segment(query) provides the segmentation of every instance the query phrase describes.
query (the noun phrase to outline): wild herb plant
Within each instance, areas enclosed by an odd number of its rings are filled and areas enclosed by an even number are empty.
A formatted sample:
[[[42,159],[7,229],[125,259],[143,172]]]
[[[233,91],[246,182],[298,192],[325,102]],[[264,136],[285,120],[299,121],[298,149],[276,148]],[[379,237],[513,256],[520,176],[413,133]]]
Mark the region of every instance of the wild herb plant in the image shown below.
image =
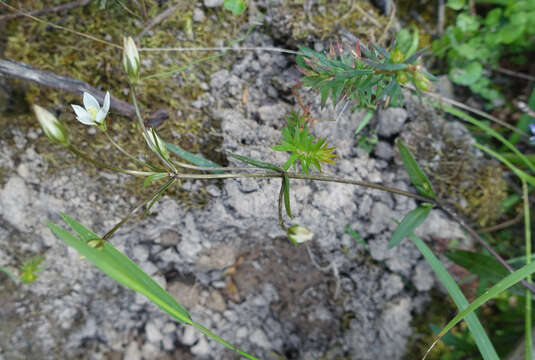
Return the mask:
[[[494,6],[483,15],[475,14],[468,0],[447,0],[447,6],[458,12],[455,24],[448,26],[440,39],[433,42],[432,49],[437,56],[445,58],[449,71],[450,79],[456,84],[468,86],[471,91],[481,96],[494,106],[503,102],[504,98],[499,87],[492,79],[490,72],[499,68],[501,59],[507,57],[517,62],[529,62],[524,54],[535,49],[533,38],[535,34],[535,2],[528,0],[516,0],[488,1]]]
[[[335,148],[328,145],[324,139],[315,137],[308,131],[309,123],[307,109],[289,114],[287,127],[283,127],[281,144],[272,149],[289,153],[287,162],[280,165],[249,158],[238,154],[227,154],[251,166],[243,169],[207,166],[205,160],[184,152],[176,146],[165,142],[153,128],[146,128],[136,97],[136,86],[142,79],[139,72],[140,55],[132,38],[125,38],[123,49],[123,66],[128,79],[141,139],[145,141],[148,149],[158,157],[160,163],[154,164],[140,160],[115,143],[107,132],[106,117],[110,103],[109,93],[102,100],[84,93],[83,107],[74,104],[73,109],[79,121],[89,126],[94,126],[105,134],[116,149],[139,164],[140,169],[121,169],[92,158],[77,148],[68,135],[68,130],[49,111],[35,104],[33,109],[46,135],[54,142],[95,165],[109,170],[145,178],[144,186],[156,180],[166,180],[165,184],[137,206],[114,227],[101,236],[90,230],[68,215],[62,214],[64,220],[76,234],[72,233],[53,223],[46,224],[61,239],[109,276],[125,286],[144,295],[180,323],[191,326],[250,360],[256,358],[222,339],[192,319],[184,307],[129,259],[111,244],[113,234],[141,209],[147,213],[155,202],[179,179],[224,179],[244,177],[253,178],[281,178],[281,186],[278,204],[279,222],[295,245],[312,240],[313,232],[299,225],[286,226],[283,211],[292,219],[290,204],[291,179],[335,182],[371,188],[413,198],[419,202],[419,206],[407,214],[400,222],[388,246],[393,247],[409,237],[427,260],[461,312],[440,333],[433,345],[460,320],[465,319],[481,354],[484,359],[498,359],[498,355],[474,311],[481,305],[521,281],[528,299],[535,290],[532,282],[523,280],[535,271],[535,263],[531,263],[529,208],[527,184],[535,185],[534,177],[518,167],[513,170],[521,179],[524,191],[526,247],[526,264],[515,271],[481,236],[438,198],[431,183],[409,150],[401,141],[397,142],[401,157],[416,192],[410,192],[377,184],[314,173],[312,166],[322,172],[321,164],[334,164]],[[371,111],[381,107],[401,105],[403,98],[402,86],[412,84],[417,94],[430,89],[430,81],[434,79],[417,61],[425,50],[417,51],[404,33],[388,50],[374,43],[369,47],[358,42],[352,51],[344,51],[340,46],[332,47],[328,53],[320,53],[304,47],[300,48],[297,58],[299,69],[303,74],[302,85],[319,91],[322,107],[330,100],[335,107],[342,100],[352,102],[352,108],[368,109],[367,120]],[[508,274],[473,302],[469,304],[452,277],[423,241],[413,235],[413,231],[426,220],[432,208],[439,208],[456,221],[490,253]],[[513,148],[508,141],[483,124],[463,113],[459,115]],[[40,264],[28,264],[29,273],[33,275]],[[526,314],[531,316],[531,308],[526,307]],[[300,171],[288,172],[291,166]],[[487,149],[489,154],[495,156],[492,149]],[[176,159],[171,155],[178,155],[182,159]]]

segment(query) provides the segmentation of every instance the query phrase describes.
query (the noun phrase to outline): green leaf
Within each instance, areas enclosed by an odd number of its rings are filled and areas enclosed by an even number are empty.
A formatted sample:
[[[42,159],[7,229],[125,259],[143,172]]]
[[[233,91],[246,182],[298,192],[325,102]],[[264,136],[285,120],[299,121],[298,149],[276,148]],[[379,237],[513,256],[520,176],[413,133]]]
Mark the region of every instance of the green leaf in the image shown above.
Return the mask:
[[[468,307],[470,304],[455,281],[425,243],[413,234],[411,234],[410,238],[429,264],[437,276],[439,280],[444,286],[459,310],[461,311]],[[476,314],[477,313],[471,313],[466,316],[468,327],[484,360],[498,360],[499,358],[494,347],[488,337]]]
[[[367,247],[367,243],[357,231],[353,229],[347,224],[344,229],[344,232],[352,237],[356,242],[365,247]]]
[[[112,246],[109,242],[105,242],[103,249],[99,250],[91,247],[87,244],[88,241],[100,237],[67,215],[61,214],[62,218],[80,235],[81,239],[77,238],[64,229],[50,222],[46,223],[55,235],[76,250],[88,260],[110,277],[121,284],[145,296],[176,320],[182,323],[191,324],[192,322],[188,312],[168,293],[157,283],[145,273],[131,260]]]
[[[227,10],[231,11],[235,15],[240,15],[244,12],[246,8],[246,4],[244,0],[225,0],[224,3],[224,8]]]
[[[473,84],[481,77],[483,70],[482,65],[478,62],[472,62],[464,68],[453,68],[450,72],[450,77],[452,81],[458,84],[465,85],[467,86]]]
[[[465,6],[466,0],[448,0],[446,6],[452,9],[457,11],[462,9]]]
[[[123,285],[145,296],[169,315],[178,322],[191,325],[209,337],[222,344],[228,348],[251,360],[258,360],[257,358],[239,349],[192,320],[187,310],[180,305],[173,297],[131,260],[106,241],[101,250],[89,246],[87,242],[100,237],[82,225],[72,218],[65,214],[61,214],[62,218],[77,232],[80,238],[78,238],[69,232],[53,223],[47,222],[46,224],[56,236],[75,249],[89,261],[111,278]]]
[[[163,141],[167,149],[179,157],[195,165],[205,167],[223,167],[218,164],[206,159],[202,157],[189,152],[176,145]],[[210,172],[220,174],[225,172],[222,171],[215,170]]]
[[[282,172],[281,168],[274,164],[256,160],[245,156],[232,153],[227,153],[232,157],[236,158],[236,159],[254,166],[260,168],[272,170],[278,172]]]
[[[435,199],[436,195],[432,187],[430,182],[425,174],[421,169],[408,149],[403,143],[402,141],[398,139],[397,144],[405,167],[410,178],[412,183],[415,187],[419,193],[430,198]]]
[[[364,118],[359,124],[355,132],[355,135],[358,135],[362,130],[369,122],[373,116],[373,111],[370,110],[369,109],[364,117]]]
[[[429,214],[432,207],[430,204],[425,203],[418,207],[407,214],[399,224],[393,234],[388,246],[388,248],[392,248],[399,244],[401,241],[412,234],[413,231],[425,221]]]
[[[290,219],[293,219],[290,206],[290,192],[289,194],[290,188],[290,183],[289,178],[286,173],[285,171],[283,174],[283,189],[284,203],[286,211],[287,214]]]
[[[381,70],[392,71],[403,70],[407,68],[407,64],[399,63],[382,63],[376,62],[372,60],[367,59],[363,59],[364,63],[365,62],[372,67],[372,68]]]
[[[474,313],[474,311],[487,302],[524,279],[535,272],[535,262],[521,268],[500,281],[500,282],[493,286],[482,295],[475,300],[448,323],[439,334],[430,347],[427,352],[427,355],[445,333],[446,333],[467,316]]]
[[[478,30],[479,26],[479,22],[476,17],[472,16],[468,13],[465,12],[465,13],[458,14],[456,23],[458,28],[462,30],[464,32],[473,32]]]
[[[144,188],[149,184],[154,181],[170,176],[169,175],[168,173],[155,173],[146,177],[143,184],[143,188]]]

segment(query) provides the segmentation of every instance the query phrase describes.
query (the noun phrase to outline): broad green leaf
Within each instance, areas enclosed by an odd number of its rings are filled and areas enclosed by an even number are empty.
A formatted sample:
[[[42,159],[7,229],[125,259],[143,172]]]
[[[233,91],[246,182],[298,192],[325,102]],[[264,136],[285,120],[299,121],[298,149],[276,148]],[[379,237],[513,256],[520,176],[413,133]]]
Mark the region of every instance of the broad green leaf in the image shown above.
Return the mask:
[[[459,84],[468,86],[473,84],[481,77],[483,70],[482,65],[478,62],[472,62],[464,68],[453,68],[450,72],[450,76],[453,82]]]
[[[465,6],[466,0],[448,0],[446,4],[446,6],[447,6],[452,9],[457,11],[462,9]]]
[[[222,166],[204,158],[198,155],[193,154],[187,151],[176,145],[163,141],[169,151],[170,151],[179,157],[195,165],[205,167],[222,167]],[[220,174],[225,172],[218,170],[212,171],[212,173]]]
[[[388,248],[392,248],[399,244],[401,241],[412,234],[414,230],[424,222],[428,216],[432,207],[430,204],[423,204],[415,209],[408,213],[399,224],[393,234],[388,246]]]
[[[460,14],[457,17],[456,23],[458,28],[459,28],[464,32],[473,32],[478,30],[479,26],[479,22],[476,17],[472,16],[468,13],[465,12]]]
[[[466,308],[456,316],[446,325],[433,342],[426,354],[426,357],[442,336],[450,330],[468,315],[474,313],[474,311],[491,299],[495,297],[512,286],[513,286],[535,272],[535,262],[521,268],[500,281],[500,282],[493,286],[482,295],[475,300]]]
[[[427,261],[437,276],[439,280],[444,286],[459,310],[461,311],[468,307],[470,304],[455,281],[444,267],[439,260],[422,240],[411,233],[410,238]],[[484,360],[498,360],[499,358],[494,348],[478,318],[475,312],[467,315],[466,319],[469,329]]]
[[[234,13],[234,15],[240,15],[245,11],[246,7],[246,2],[243,0],[225,0],[224,3],[224,8]]]
[[[414,185],[419,193],[430,198],[435,199],[436,195],[432,187],[430,182],[425,174],[421,169],[408,149],[403,143],[402,141],[398,139],[397,144],[405,167],[413,185]]]

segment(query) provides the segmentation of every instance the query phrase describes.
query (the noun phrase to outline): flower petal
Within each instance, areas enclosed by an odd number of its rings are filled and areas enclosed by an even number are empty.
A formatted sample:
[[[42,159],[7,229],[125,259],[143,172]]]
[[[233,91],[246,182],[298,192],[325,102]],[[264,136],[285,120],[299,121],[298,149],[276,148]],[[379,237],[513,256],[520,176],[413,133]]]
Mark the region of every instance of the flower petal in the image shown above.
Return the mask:
[[[102,108],[104,112],[104,115],[105,117],[108,112],[110,107],[110,95],[108,91],[107,91],[105,96],[104,99],[103,106]]]
[[[531,123],[530,125],[529,123],[530,131],[533,132],[531,133],[535,135],[535,123]]]
[[[97,111],[95,122],[98,124],[100,124],[102,123],[106,116],[106,111],[105,113],[104,109],[99,109],[98,113]]]
[[[98,102],[95,98],[95,97],[90,94],[86,92],[84,92],[83,95],[83,101],[85,109],[87,110],[91,107],[93,107],[96,109],[100,109],[100,106]]]
[[[71,104],[72,107],[74,111],[77,116],[78,117],[82,117],[89,114],[87,112],[85,109],[78,105]]]

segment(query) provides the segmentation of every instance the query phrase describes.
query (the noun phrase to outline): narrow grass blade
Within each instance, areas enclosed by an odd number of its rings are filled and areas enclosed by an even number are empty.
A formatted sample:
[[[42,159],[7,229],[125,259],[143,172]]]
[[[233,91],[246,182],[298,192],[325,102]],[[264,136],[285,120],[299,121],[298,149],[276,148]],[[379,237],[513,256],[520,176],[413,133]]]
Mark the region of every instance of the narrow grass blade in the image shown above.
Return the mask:
[[[427,351],[423,359],[425,359],[442,336],[450,330],[468,315],[471,314],[482,305],[488,301],[535,272],[535,262],[525,266],[511,274],[493,286],[482,295],[475,300],[466,308],[456,316],[446,325],[433,342]]]
[[[358,135],[362,130],[369,122],[373,116],[373,111],[370,110],[369,109],[364,117],[364,118],[359,124],[355,132],[355,135]]]
[[[76,250],[94,265],[110,277],[119,283],[145,296],[163,310],[171,317],[179,322],[187,325],[191,325],[214,340],[222,344],[228,348],[249,359],[254,360],[258,360],[257,358],[239,349],[192,320],[187,310],[183,307],[166,291],[131,260],[106,241],[102,249],[96,249],[88,245],[87,242],[99,237],[99,236],[72,218],[65,214],[60,214],[64,220],[80,237],[80,239],[66,230],[48,221],[47,225],[55,235]]]
[[[409,236],[414,230],[424,222],[430,213],[431,207],[429,204],[424,204],[418,207],[407,214],[399,224],[393,234],[388,246],[388,248],[392,248],[399,244],[402,240]]]
[[[400,139],[397,143],[404,165],[413,184],[416,188],[420,194],[435,199],[436,195],[429,180],[425,174],[420,168],[418,164],[407,147],[403,143]]]
[[[281,168],[274,164],[256,160],[248,157],[232,153],[229,153],[229,155],[241,161],[249,164],[259,168],[267,169],[279,172],[283,172]]]
[[[290,183],[289,178],[286,173],[283,173],[283,189],[284,203],[286,211],[287,214],[290,219],[294,219],[293,218],[290,206]]]
[[[7,268],[2,266],[0,266],[0,272],[2,272],[6,274],[9,277],[15,282],[18,282],[18,277],[14,274]]]
[[[522,183],[524,210],[524,224],[525,244],[526,264],[531,265],[531,223],[528,188],[527,182],[523,180]],[[526,289],[525,321],[525,360],[532,360],[532,306],[531,291]],[[527,280],[528,283],[532,283],[532,278],[528,275]]]
[[[444,286],[459,310],[461,311],[469,306],[469,302],[464,295],[455,281],[444,267],[439,260],[422,240],[411,233],[410,238],[427,261],[437,276],[439,280]],[[469,329],[484,360],[498,360],[499,358],[494,348],[483,327],[475,313],[471,313],[466,316],[466,320]]]
[[[482,122],[476,119],[464,112],[451,106],[445,105],[432,100],[429,100],[434,106],[462,119],[472,124],[481,129],[498,140],[518,156],[521,160],[530,170],[535,172],[535,165],[528,160],[517,148],[501,135],[499,133]]]
[[[144,295],[172,317],[179,322],[190,324],[192,323],[188,312],[168,293],[157,283],[145,273],[133,262],[127,257],[113,247],[109,242],[105,242],[103,248],[99,250],[87,245],[87,241],[100,237],[84,227],[75,220],[64,214],[62,214],[63,219],[80,235],[81,239],[76,237],[69,232],[53,223],[48,222],[47,225],[52,231],[59,238],[75,249],[88,260],[110,277],[119,283],[131,289]]]
[[[535,186],[535,177],[534,177],[519,169],[515,166],[508,160],[500,154],[489,148],[483,145],[476,142],[474,146],[482,150],[500,161],[508,167],[522,180],[527,182],[533,186]],[[530,161],[526,159],[526,161]]]
[[[223,166],[206,159],[202,157],[189,152],[176,145],[163,141],[167,149],[179,157],[195,165],[205,167],[214,167],[219,168]],[[212,171],[212,173],[220,174],[225,172],[218,170]]]
[[[167,173],[155,173],[146,177],[143,183],[143,188],[144,188],[152,182],[169,176],[169,174]]]

